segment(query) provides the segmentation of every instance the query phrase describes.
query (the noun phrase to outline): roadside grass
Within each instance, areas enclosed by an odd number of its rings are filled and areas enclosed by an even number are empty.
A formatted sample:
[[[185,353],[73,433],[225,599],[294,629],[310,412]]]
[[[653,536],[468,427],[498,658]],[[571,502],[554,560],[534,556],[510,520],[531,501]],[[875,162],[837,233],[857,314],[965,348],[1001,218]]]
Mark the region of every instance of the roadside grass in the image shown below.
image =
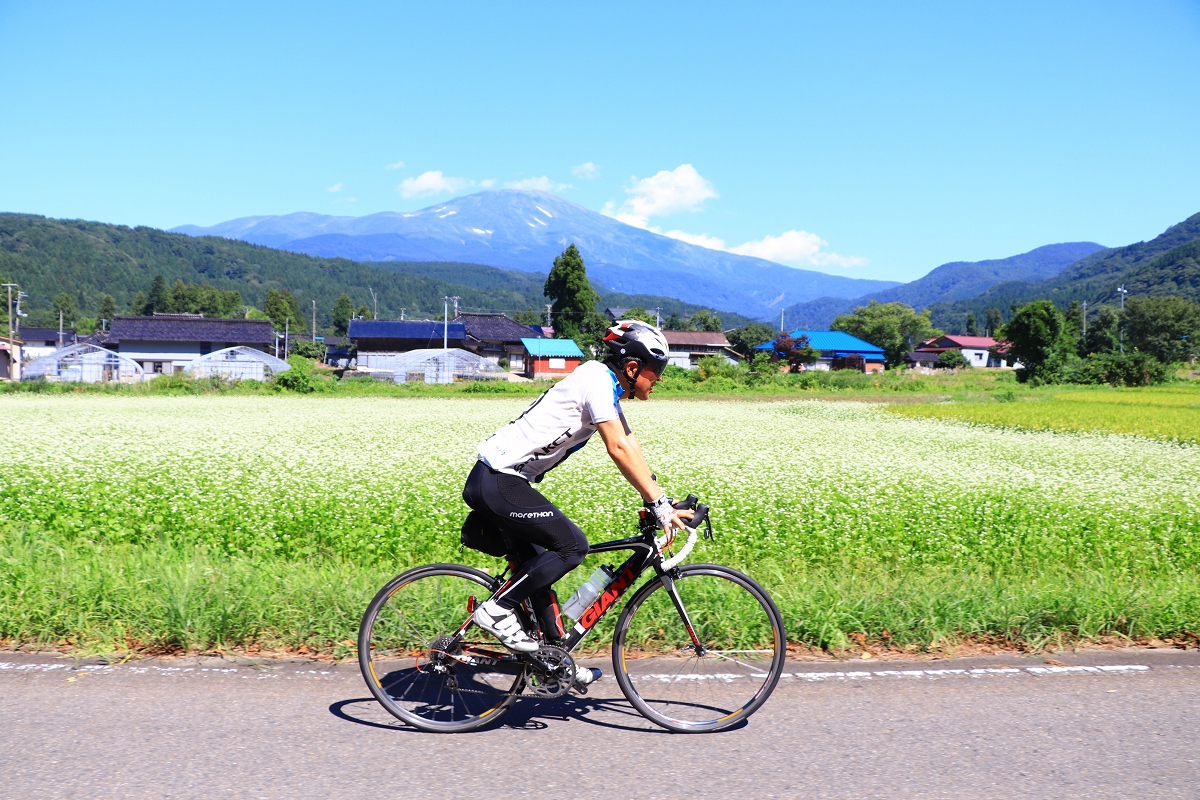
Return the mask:
[[[304,652],[340,658],[354,656],[358,622],[367,600],[395,571],[385,563],[361,564],[334,558],[289,560],[260,556],[230,556],[206,547],[162,543],[111,545],[64,539],[46,532],[9,527],[0,536],[0,559],[6,574],[0,589],[0,644],[35,646],[87,654],[132,655],[180,652]],[[836,653],[865,649],[933,653],[964,641],[1034,651],[1116,636],[1130,643],[1163,638],[1200,644],[1200,576],[1193,570],[1133,573],[1113,569],[1002,571],[860,563],[840,569],[819,568],[802,562],[760,561],[751,570],[780,606],[790,642]],[[591,635],[584,650],[607,651],[617,614],[614,610]]]
[[[994,398],[986,401],[970,398],[963,402],[932,405],[910,405],[888,409],[893,413],[909,417],[923,417],[1034,430],[1098,431],[1137,435],[1166,440],[1195,443],[1200,442],[1200,385],[1193,382],[1172,384],[1164,387],[1063,389],[1045,390],[1021,396]],[[1010,402],[996,402],[998,398]]]
[[[527,405],[522,397],[122,396],[0,396],[0,601],[1,646],[45,646],[95,652],[276,648],[348,656],[362,611],[381,583],[411,565],[444,560],[495,569],[499,561],[459,547],[458,529],[466,512],[459,493],[477,444]],[[729,564],[763,583],[781,606],[792,643],[838,650],[863,643],[922,651],[976,639],[1027,648],[1105,637],[1184,639],[1200,632],[1200,447],[1149,439],[945,424],[856,402],[713,402],[682,398],[670,403],[628,403],[625,412],[666,488],[676,497],[694,492],[712,505],[717,540],[700,543],[691,561]],[[631,534],[639,502],[596,443],[576,454],[539,487],[596,541]],[[559,586],[568,595],[600,562],[592,556]],[[591,641],[603,647],[615,614]],[[1164,408],[1192,409],[1163,393]],[[1039,402],[993,403],[994,407],[1037,406]]]

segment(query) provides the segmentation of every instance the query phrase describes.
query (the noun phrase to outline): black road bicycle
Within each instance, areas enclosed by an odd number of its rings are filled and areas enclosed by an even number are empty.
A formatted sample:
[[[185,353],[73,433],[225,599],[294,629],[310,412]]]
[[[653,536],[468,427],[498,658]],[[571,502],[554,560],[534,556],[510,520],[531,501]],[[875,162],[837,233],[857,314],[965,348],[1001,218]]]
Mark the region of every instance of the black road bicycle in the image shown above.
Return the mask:
[[[680,552],[669,555],[675,536],[659,535],[652,514],[640,511],[639,535],[591,545],[589,553],[632,551],[604,590],[570,630],[563,629],[554,592],[543,593],[543,602],[527,602],[517,610],[527,631],[543,645],[532,654],[514,654],[472,622],[474,608],[501,588],[508,570],[497,576],[463,565],[435,564],[414,568],[395,577],[378,592],[364,614],[358,640],[359,664],[370,690],[385,709],[404,722],[428,732],[466,732],[496,721],[519,697],[553,698],[586,688],[574,686],[575,662],[573,654],[584,638],[649,569],[654,576],[634,593],[617,620],[612,646],[615,679],[631,704],[650,721],[675,732],[713,732],[743,722],[769,698],[784,668],[786,640],[782,618],[773,600],[758,583],[736,570],[716,564],[681,564],[696,544],[700,527],[706,526],[705,538],[713,538],[707,508],[692,496],[678,506],[696,510]]]

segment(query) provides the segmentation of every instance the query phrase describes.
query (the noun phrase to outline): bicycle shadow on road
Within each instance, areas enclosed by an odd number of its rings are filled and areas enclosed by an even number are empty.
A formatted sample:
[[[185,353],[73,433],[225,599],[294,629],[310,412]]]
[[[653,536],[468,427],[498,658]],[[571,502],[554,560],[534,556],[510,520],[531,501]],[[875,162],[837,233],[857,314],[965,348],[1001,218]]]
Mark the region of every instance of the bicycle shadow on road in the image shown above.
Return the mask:
[[[480,730],[506,729],[524,731],[538,731],[548,729],[552,723],[577,721],[609,729],[638,733],[661,735],[671,733],[653,724],[634,709],[624,697],[611,698],[566,696],[554,699],[523,699],[514,704],[496,723]],[[339,701],[329,705],[329,712],[341,720],[370,727],[415,733],[422,732],[389,715],[372,696]],[[737,730],[747,725],[744,721],[725,730],[732,731]]]

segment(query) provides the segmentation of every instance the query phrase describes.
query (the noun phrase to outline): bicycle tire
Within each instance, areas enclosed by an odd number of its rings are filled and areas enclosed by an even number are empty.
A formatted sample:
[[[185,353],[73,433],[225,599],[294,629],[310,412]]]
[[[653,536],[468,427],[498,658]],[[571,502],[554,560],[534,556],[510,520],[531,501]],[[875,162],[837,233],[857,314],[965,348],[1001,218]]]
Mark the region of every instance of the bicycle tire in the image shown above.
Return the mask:
[[[514,672],[492,672],[500,666],[469,666],[432,648],[436,639],[449,640],[468,616],[469,596],[482,603],[499,586],[495,578],[480,570],[456,564],[433,564],[408,570],[392,579],[376,594],[363,615],[358,638],[359,667],[372,694],[389,713],[404,722],[423,731],[446,733],[471,731],[497,721],[524,690],[525,670],[505,662]],[[508,654],[504,647],[489,634],[473,624],[464,633],[468,650],[475,647]]]
[[[618,617],[613,643],[614,676],[627,699],[647,719],[668,730],[683,733],[715,732],[741,723],[761,707],[776,687],[785,665],[786,640],[782,618],[773,600],[756,581],[733,569],[716,564],[693,564],[680,567],[672,580],[703,649],[697,648],[661,577],[656,578],[640,588]]]

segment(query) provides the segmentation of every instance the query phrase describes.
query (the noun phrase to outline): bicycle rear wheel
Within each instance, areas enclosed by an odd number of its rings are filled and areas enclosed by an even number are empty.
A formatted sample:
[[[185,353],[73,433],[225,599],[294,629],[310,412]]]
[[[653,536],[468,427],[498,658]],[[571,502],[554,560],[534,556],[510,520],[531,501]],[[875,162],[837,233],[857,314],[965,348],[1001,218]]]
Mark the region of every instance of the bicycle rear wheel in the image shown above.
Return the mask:
[[[358,641],[360,667],[370,691],[387,711],[410,725],[429,732],[458,732],[471,730],[494,721],[513,703],[524,687],[524,666],[489,634],[471,623],[459,633],[476,602],[483,603],[497,587],[496,580],[480,570],[453,564],[436,564],[414,569],[395,577],[377,593],[363,616]]]
[[[772,693],[784,668],[786,639],[781,615],[769,595],[752,579],[727,567],[707,563],[679,567],[677,579],[660,577],[640,588],[617,620],[613,651],[614,673],[623,692],[639,712],[658,725],[676,732],[713,732],[740,723],[756,711]]]

